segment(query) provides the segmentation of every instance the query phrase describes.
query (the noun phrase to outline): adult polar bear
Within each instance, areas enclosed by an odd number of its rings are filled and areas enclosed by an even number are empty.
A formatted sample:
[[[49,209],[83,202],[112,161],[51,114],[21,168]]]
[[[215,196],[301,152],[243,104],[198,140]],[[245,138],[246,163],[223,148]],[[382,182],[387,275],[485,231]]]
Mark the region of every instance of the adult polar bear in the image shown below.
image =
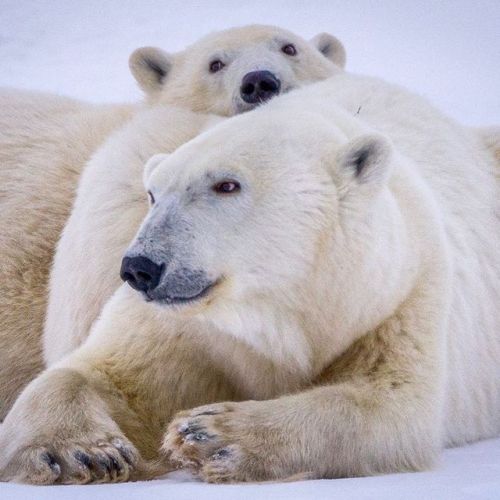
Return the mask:
[[[176,415],[162,443],[170,459],[193,467],[208,481],[263,480],[304,472],[314,477],[338,477],[429,468],[441,448],[499,434],[500,426],[499,203],[499,188],[494,158],[472,132],[450,121],[419,98],[383,82],[346,74],[287,95],[252,113],[236,117],[209,130],[170,155],[151,159],[144,178],[153,204],[123,262],[123,277],[148,298],[123,285],[106,305],[87,342],[32,383],[19,398],[0,431],[0,478],[38,483],[112,481],[147,475],[144,459],[156,458],[164,428],[178,409],[213,403]]]
[[[140,170],[146,158],[160,151],[170,151],[198,133],[206,118],[165,110],[152,114],[147,106],[94,106],[61,97],[10,91],[4,91],[0,96],[0,207],[3,215],[0,221],[0,241],[2,294],[0,300],[0,422],[5,415],[19,392],[43,366],[40,338],[46,306],[48,273],[57,240],[70,212],[76,183],[87,161],[115,130],[123,126],[122,141],[113,137],[97,156],[105,168],[120,157],[122,173],[128,168]],[[131,69],[147,96],[149,104],[175,105],[194,111],[230,115],[247,110],[275,95],[333,74],[345,63],[343,46],[331,35],[319,34],[310,43],[285,30],[267,26],[247,26],[209,35],[178,54],[168,54],[158,49],[148,48],[138,49],[130,58]],[[87,334],[90,324],[118,283],[111,277],[112,289],[103,285],[105,292],[94,288],[100,279],[94,280],[90,291],[83,286],[75,293],[74,284],[82,265],[62,269],[57,261],[54,271],[62,283],[53,292],[62,307],[55,312],[50,308],[47,331],[57,331],[56,335],[46,334],[50,358],[73,347]],[[110,193],[103,192],[88,216],[102,214]],[[88,266],[93,244],[75,250],[75,238],[70,245],[70,252],[80,251]],[[82,297],[87,297],[84,319],[75,318],[74,307]],[[144,213],[139,210],[129,222],[129,236]],[[145,122],[149,119],[158,121],[149,130]],[[121,246],[108,257],[119,258]],[[112,167],[107,175],[117,175]],[[99,192],[99,185],[89,187]],[[120,149],[127,150],[128,157]]]
[[[152,103],[176,104],[200,112],[226,116],[250,110],[273,96],[336,74],[345,64],[345,51],[341,43],[331,35],[324,33],[318,35],[308,42],[293,34],[275,27],[252,26],[233,29],[207,36],[180,54],[173,56],[152,48],[138,49],[131,57],[131,68]],[[119,229],[114,227],[117,217],[113,199],[121,204],[120,196],[110,197],[108,185],[116,185],[116,178],[125,179],[124,168],[131,174],[126,183],[129,189],[136,192],[141,189],[140,172],[146,158],[162,150],[158,142],[152,147],[146,147],[147,137],[164,137],[150,115],[151,126],[142,117],[136,121],[138,130],[134,131],[135,123],[129,126],[105,147],[87,167],[83,176],[74,209],[60,240],[53,267],[44,336],[44,357],[48,366],[79,345],[86,337],[94,320],[119,284],[119,276],[112,271],[114,263],[119,262],[127,241],[133,236],[136,226],[134,222],[143,218],[144,212],[132,204],[126,209],[132,219],[123,219]],[[201,129],[198,124],[193,130],[192,136]],[[142,200],[138,194],[127,199]],[[103,204],[103,200],[110,200],[110,204]]]

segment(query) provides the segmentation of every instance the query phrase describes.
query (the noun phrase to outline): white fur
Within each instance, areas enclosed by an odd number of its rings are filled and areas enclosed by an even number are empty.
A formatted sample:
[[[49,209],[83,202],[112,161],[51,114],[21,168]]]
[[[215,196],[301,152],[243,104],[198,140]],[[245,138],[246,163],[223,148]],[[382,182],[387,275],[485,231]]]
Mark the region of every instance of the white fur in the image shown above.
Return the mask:
[[[245,214],[245,224],[225,242],[214,219],[203,219],[204,242],[223,241],[208,254],[221,257],[201,263],[214,274],[228,276],[231,283],[201,315],[280,363],[292,360],[298,365],[319,372],[326,366],[315,357],[310,345],[321,345],[321,359],[332,360],[361,335],[375,327],[403,303],[416,288],[434,286],[425,293],[436,296],[434,305],[441,304],[427,320],[437,329],[424,344],[436,343],[435,368],[436,407],[443,408],[442,442],[451,445],[494,435],[500,430],[500,315],[497,305],[500,299],[499,224],[499,187],[493,158],[472,132],[452,122],[419,98],[379,81],[345,74],[281,98],[252,116],[238,117],[202,135],[165,160],[152,173],[147,183],[161,205],[162,192],[180,192],[208,171],[227,169],[250,179],[255,204],[260,191],[274,185],[275,195],[262,195],[265,205]],[[360,180],[356,187],[337,166],[333,173],[337,197],[319,182],[318,162],[341,144],[371,129],[388,138],[396,152],[389,188],[384,188],[384,176],[371,167],[369,180]],[[341,198],[332,217],[340,217],[341,232],[333,236],[328,263],[313,292],[305,285],[312,270],[310,258],[318,229],[328,224],[329,199]],[[322,310],[329,328],[295,333],[294,319],[304,305]],[[223,231],[230,233],[232,213],[225,213]],[[287,326],[283,328],[281,310],[287,310]],[[237,259],[230,257],[234,244],[238,248]],[[381,192],[375,196],[372,189],[381,182]],[[221,145],[223,136],[231,137],[230,144]],[[259,269],[255,275],[243,274],[247,269]],[[306,197],[289,195],[304,191],[310,194]],[[426,308],[411,314],[431,314]],[[445,370],[445,380],[439,381],[439,371]]]
[[[456,124],[416,96],[378,80],[345,74],[288,94],[255,111],[221,122],[169,154],[151,161],[143,180],[155,200],[127,251],[154,259],[165,267],[158,288],[167,290],[172,279],[195,271],[214,284],[210,292],[190,304],[172,305],[144,301],[139,293],[122,284],[105,305],[86,342],[35,380],[19,398],[0,431],[0,478],[39,482],[98,480],[89,468],[81,480],[82,467],[72,458],[83,446],[91,458],[100,442],[117,454],[116,438],[146,458],[154,458],[165,425],[177,410],[212,403],[177,415],[168,428],[162,445],[169,457],[197,467],[201,477],[211,482],[278,479],[302,472],[314,477],[343,477],[430,468],[442,448],[492,436],[500,433],[500,324],[499,189],[496,159],[477,133]],[[119,173],[98,195],[112,194],[114,208],[135,219],[145,211],[145,194],[129,214],[124,209],[135,199],[141,175],[136,166],[123,178]],[[216,193],[219,182],[230,179],[242,185],[233,195]],[[55,470],[40,458],[51,452],[62,469]],[[122,245],[107,235],[115,253]],[[184,430],[195,425],[191,440]],[[216,456],[222,446],[228,453]]]
[[[82,176],[73,210],[58,245],[50,281],[50,294],[43,340],[45,361],[49,365],[82,343],[102,307],[119,284],[119,261],[148,206],[139,181],[143,165],[150,156],[159,152],[169,152],[198,133],[209,120],[205,117],[168,110],[165,106],[158,111],[141,111],[134,120],[110,138],[87,165]],[[150,103],[173,105],[200,112],[230,115],[241,111],[238,98],[242,79],[246,72],[258,69],[271,70],[281,79],[284,92],[339,72],[345,61],[345,52],[340,42],[331,35],[322,34],[309,43],[291,32],[270,26],[248,26],[211,34],[179,53],[171,56],[156,48],[137,49],[131,57],[131,69],[146,93]],[[219,74],[209,73],[209,62],[215,57],[223,58],[227,65]],[[297,56],[291,58],[281,52],[281,45],[291,42],[297,47]],[[153,68],[164,68],[165,74],[160,83]]]

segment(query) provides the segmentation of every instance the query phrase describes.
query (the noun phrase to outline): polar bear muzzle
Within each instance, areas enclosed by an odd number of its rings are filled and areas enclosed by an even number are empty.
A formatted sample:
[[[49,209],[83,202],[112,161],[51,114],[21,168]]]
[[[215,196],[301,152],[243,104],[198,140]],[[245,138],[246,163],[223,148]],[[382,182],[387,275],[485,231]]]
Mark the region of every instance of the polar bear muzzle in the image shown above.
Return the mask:
[[[203,271],[184,268],[178,269],[171,272],[165,272],[165,263],[157,264],[144,255],[126,256],[122,260],[120,275],[123,281],[127,282],[132,288],[142,293],[147,301],[153,301],[164,304],[183,304],[200,299],[209,293],[215,284],[211,282]]]

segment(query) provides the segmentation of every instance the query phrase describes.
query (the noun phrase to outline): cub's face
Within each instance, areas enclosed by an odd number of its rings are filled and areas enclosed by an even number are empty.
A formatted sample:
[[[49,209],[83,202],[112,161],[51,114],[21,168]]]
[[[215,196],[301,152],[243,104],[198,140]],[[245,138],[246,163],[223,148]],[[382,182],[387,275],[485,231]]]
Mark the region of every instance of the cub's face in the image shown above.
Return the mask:
[[[147,300],[163,305],[208,308],[215,303],[241,303],[262,296],[291,303],[300,299],[300,290],[310,290],[311,280],[324,259],[325,242],[334,239],[341,220],[340,200],[344,193],[364,184],[376,185],[383,176],[372,174],[384,164],[385,146],[380,139],[370,137],[347,143],[342,134],[326,125],[323,119],[316,121],[309,115],[301,116],[291,125],[288,113],[267,113],[267,109],[224,122],[185,145],[171,155],[159,155],[149,160],[144,176],[150,202],[150,211],[123,260],[121,276]]]
[[[306,84],[327,78],[343,68],[345,63],[345,52],[341,43],[333,36],[323,33],[308,41],[292,33],[275,27],[263,26],[249,26],[229,30],[207,36],[178,54],[168,54],[157,48],[142,48],[135,51],[130,57],[130,67],[139,84],[153,102],[160,102],[185,107],[194,111],[230,116],[250,110],[276,96]]]

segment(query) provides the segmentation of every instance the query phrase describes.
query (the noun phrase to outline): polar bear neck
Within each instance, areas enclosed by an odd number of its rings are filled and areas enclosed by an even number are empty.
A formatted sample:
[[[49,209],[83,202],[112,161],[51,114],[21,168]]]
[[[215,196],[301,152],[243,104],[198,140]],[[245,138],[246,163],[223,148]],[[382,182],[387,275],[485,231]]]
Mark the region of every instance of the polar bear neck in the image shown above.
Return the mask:
[[[238,302],[232,301],[226,301],[216,305],[208,313],[204,313],[202,319],[208,321],[221,331],[247,344],[262,355],[280,366],[289,368],[293,367],[304,375],[309,375],[312,369],[313,361],[313,350],[307,337],[304,333],[304,327],[298,313],[283,306],[277,306],[265,298]]]

